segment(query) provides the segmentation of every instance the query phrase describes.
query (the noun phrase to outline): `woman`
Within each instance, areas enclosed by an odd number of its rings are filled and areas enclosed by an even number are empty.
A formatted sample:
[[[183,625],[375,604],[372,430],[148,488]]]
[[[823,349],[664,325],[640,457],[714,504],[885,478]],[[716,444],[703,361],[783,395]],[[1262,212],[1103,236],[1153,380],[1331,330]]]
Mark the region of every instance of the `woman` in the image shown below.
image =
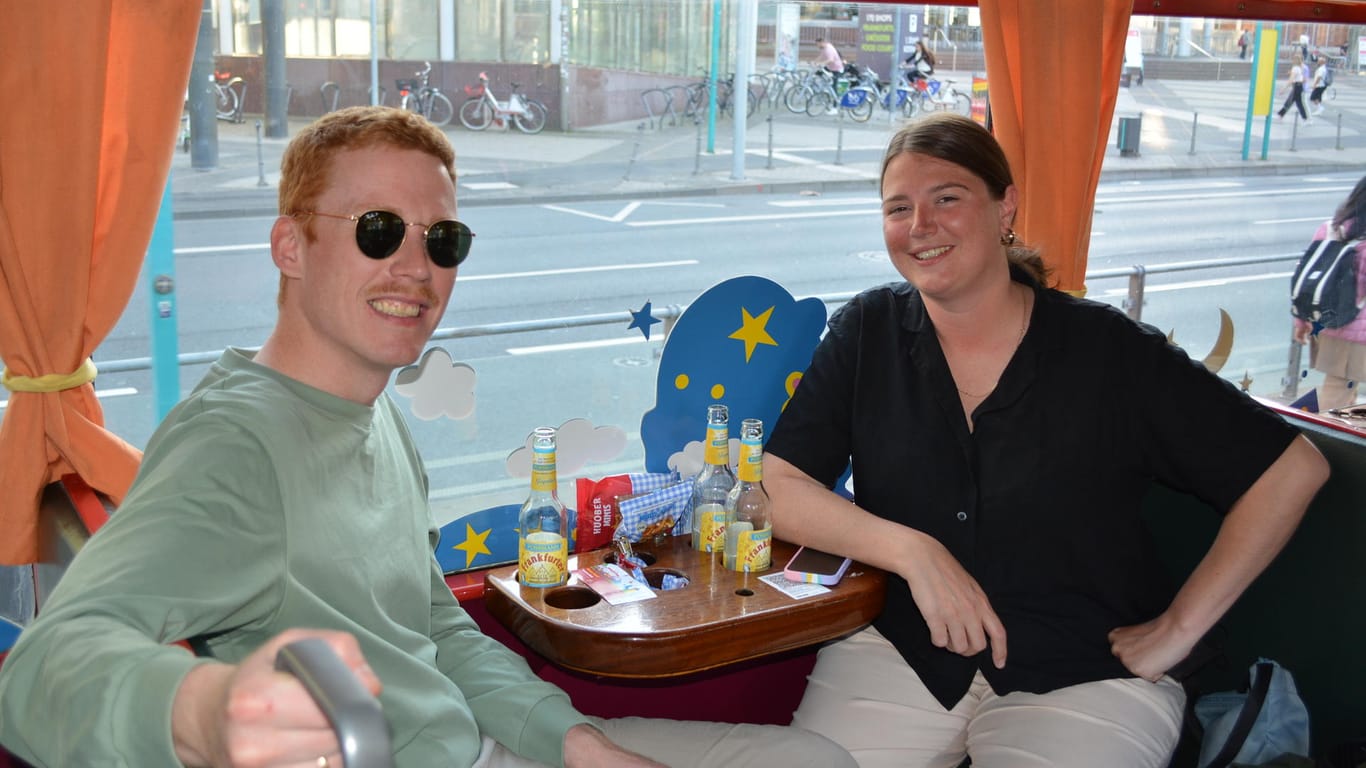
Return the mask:
[[[1284,103],[1278,114],[1282,119],[1293,104],[1298,110],[1301,120],[1308,123],[1310,119],[1303,101],[1304,85],[1306,78],[1304,59],[1301,54],[1297,53],[1292,55],[1292,63],[1288,75],[1288,81],[1289,93]]]
[[[1313,115],[1320,115],[1323,111],[1322,99],[1327,87],[1327,58],[1321,54],[1317,57],[1317,64],[1310,82],[1310,101]]]
[[[1181,660],[1285,543],[1326,474],[1324,459],[1294,428],[1116,309],[1047,289],[1040,255],[1022,245],[1012,226],[1020,199],[1003,152],[990,133],[969,118],[942,112],[908,125],[894,137],[884,157],[881,187],[884,241],[903,281],[865,291],[838,311],[766,447],[765,482],[774,503],[774,535],[860,560],[890,572],[885,608],[872,627],[822,649],[793,723],[821,732],[849,749],[862,766],[956,766],[969,755],[973,766],[1165,766],[1177,741],[1184,704],[1183,688],[1165,673]],[[1197,493],[1227,516],[1210,551],[1178,593],[1168,587],[1138,510],[1152,479]],[[855,505],[829,490],[851,463]]]
[[[1314,333],[1309,322],[1294,319],[1294,338],[1302,344],[1310,344],[1310,366],[1324,374],[1324,380],[1318,391],[1317,400],[1320,409],[1345,408],[1356,403],[1357,383],[1366,378],[1366,311],[1362,311],[1347,325]],[[1320,225],[1314,236],[1315,241],[1325,239],[1331,234],[1336,239],[1343,241],[1366,237],[1366,177],[1362,177],[1335,212],[1331,220]],[[1366,247],[1357,247],[1357,281],[1356,292],[1359,306],[1366,297]]]
[[[904,60],[902,67],[907,83],[912,85],[916,79],[927,79],[933,74],[935,65],[935,57],[925,46],[922,40],[915,42],[915,47],[911,55]]]

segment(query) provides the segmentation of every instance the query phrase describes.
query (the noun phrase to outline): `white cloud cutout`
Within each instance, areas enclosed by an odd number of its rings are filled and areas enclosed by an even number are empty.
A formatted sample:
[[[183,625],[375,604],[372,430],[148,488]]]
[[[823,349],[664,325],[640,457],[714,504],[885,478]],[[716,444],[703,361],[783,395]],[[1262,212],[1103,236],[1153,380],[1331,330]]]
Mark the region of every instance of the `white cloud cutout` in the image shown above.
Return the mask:
[[[671,469],[678,472],[681,477],[693,477],[700,472],[704,463],[704,446],[702,441],[690,441],[684,446],[683,450],[670,455],[666,465]],[[738,438],[732,437],[729,441],[729,462],[733,473],[737,471],[740,447],[740,442]]]
[[[454,363],[444,348],[434,347],[426,352],[416,365],[405,367],[398,372],[395,382],[395,391],[411,400],[410,409],[417,418],[428,421],[443,417],[455,420],[465,419],[473,413],[475,405],[474,389],[477,375],[472,367],[463,363]]]
[[[587,419],[575,418],[565,422],[557,428],[556,441],[556,455],[557,473],[561,480],[576,473],[588,463],[609,461],[622,453],[626,444],[626,433],[616,426],[595,427]],[[507,458],[506,467],[508,476],[530,478],[532,432],[526,438],[523,446],[513,451]]]

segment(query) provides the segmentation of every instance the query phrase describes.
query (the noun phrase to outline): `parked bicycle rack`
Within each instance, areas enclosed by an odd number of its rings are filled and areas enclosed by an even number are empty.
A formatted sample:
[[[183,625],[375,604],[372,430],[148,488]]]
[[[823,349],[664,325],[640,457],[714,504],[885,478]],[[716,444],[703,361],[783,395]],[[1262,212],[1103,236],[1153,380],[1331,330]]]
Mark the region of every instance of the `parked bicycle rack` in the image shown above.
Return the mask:
[[[320,92],[324,113],[337,110],[340,90],[340,85],[334,81],[326,81],[320,87]]]
[[[673,106],[674,94],[673,90],[668,88],[650,88],[641,92],[640,96],[641,102],[647,115],[647,120],[651,128],[662,128],[665,118],[669,119],[670,125],[678,126],[678,116]],[[657,114],[651,103],[662,104],[662,108]]]

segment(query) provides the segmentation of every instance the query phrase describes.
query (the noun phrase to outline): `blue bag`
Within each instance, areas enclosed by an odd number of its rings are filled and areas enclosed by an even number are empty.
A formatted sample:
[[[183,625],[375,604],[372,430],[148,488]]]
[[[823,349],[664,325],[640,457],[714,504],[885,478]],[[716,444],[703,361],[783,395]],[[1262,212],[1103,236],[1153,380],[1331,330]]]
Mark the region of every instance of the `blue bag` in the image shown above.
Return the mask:
[[[1289,671],[1269,659],[1260,659],[1251,667],[1249,691],[1227,691],[1203,695],[1194,703],[1194,712],[1204,730],[1198,765],[1202,768],[1224,768],[1234,763],[1242,765],[1260,765],[1284,756],[1309,756],[1310,732],[1308,712]]]

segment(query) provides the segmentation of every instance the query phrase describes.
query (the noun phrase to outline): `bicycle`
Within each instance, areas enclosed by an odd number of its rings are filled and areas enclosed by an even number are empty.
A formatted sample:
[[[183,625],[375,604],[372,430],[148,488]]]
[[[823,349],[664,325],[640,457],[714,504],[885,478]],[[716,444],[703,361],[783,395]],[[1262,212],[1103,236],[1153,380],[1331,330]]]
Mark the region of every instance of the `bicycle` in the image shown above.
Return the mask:
[[[446,126],[454,115],[454,108],[449,98],[436,87],[429,85],[431,66],[430,62],[425,62],[424,68],[416,73],[416,79],[397,79],[396,84],[399,90],[399,108],[417,112],[437,126]]]
[[[496,123],[499,127],[510,122],[525,134],[535,134],[544,129],[547,120],[548,110],[543,104],[518,93],[519,83],[511,82],[511,92],[507,101],[499,101],[495,99],[489,86],[489,79],[486,73],[479,72],[479,85],[464,87],[469,96],[459,109],[459,119],[467,129],[481,131]]]
[[[916,92],[917,107],[919,111],[928,111],[949,110],[967,116],[971,116],[971,97],[967,94],[958,91],[952,86],[955,81],[919,78],[914,81],[913,86]]]
[[[684,110],[685,117],[696,118],[706,112],[709,96],[710,79],[705,75],[701,81],[686,86],[686,102]],[[723,116],[732,113],[734,84],[734,73],[722,78],[716,78],[716,106],[718,115]],[[762,96],[752,85],[747,85],[747,117],[752,117],[755,113]]]
[[[241,113],[241,99],[236,87],[244,82],[242,77],[233,77],[229,71],[214,71],[213,84],[215,91],[215,103],[216,119],[237,123],[244,122]]]

